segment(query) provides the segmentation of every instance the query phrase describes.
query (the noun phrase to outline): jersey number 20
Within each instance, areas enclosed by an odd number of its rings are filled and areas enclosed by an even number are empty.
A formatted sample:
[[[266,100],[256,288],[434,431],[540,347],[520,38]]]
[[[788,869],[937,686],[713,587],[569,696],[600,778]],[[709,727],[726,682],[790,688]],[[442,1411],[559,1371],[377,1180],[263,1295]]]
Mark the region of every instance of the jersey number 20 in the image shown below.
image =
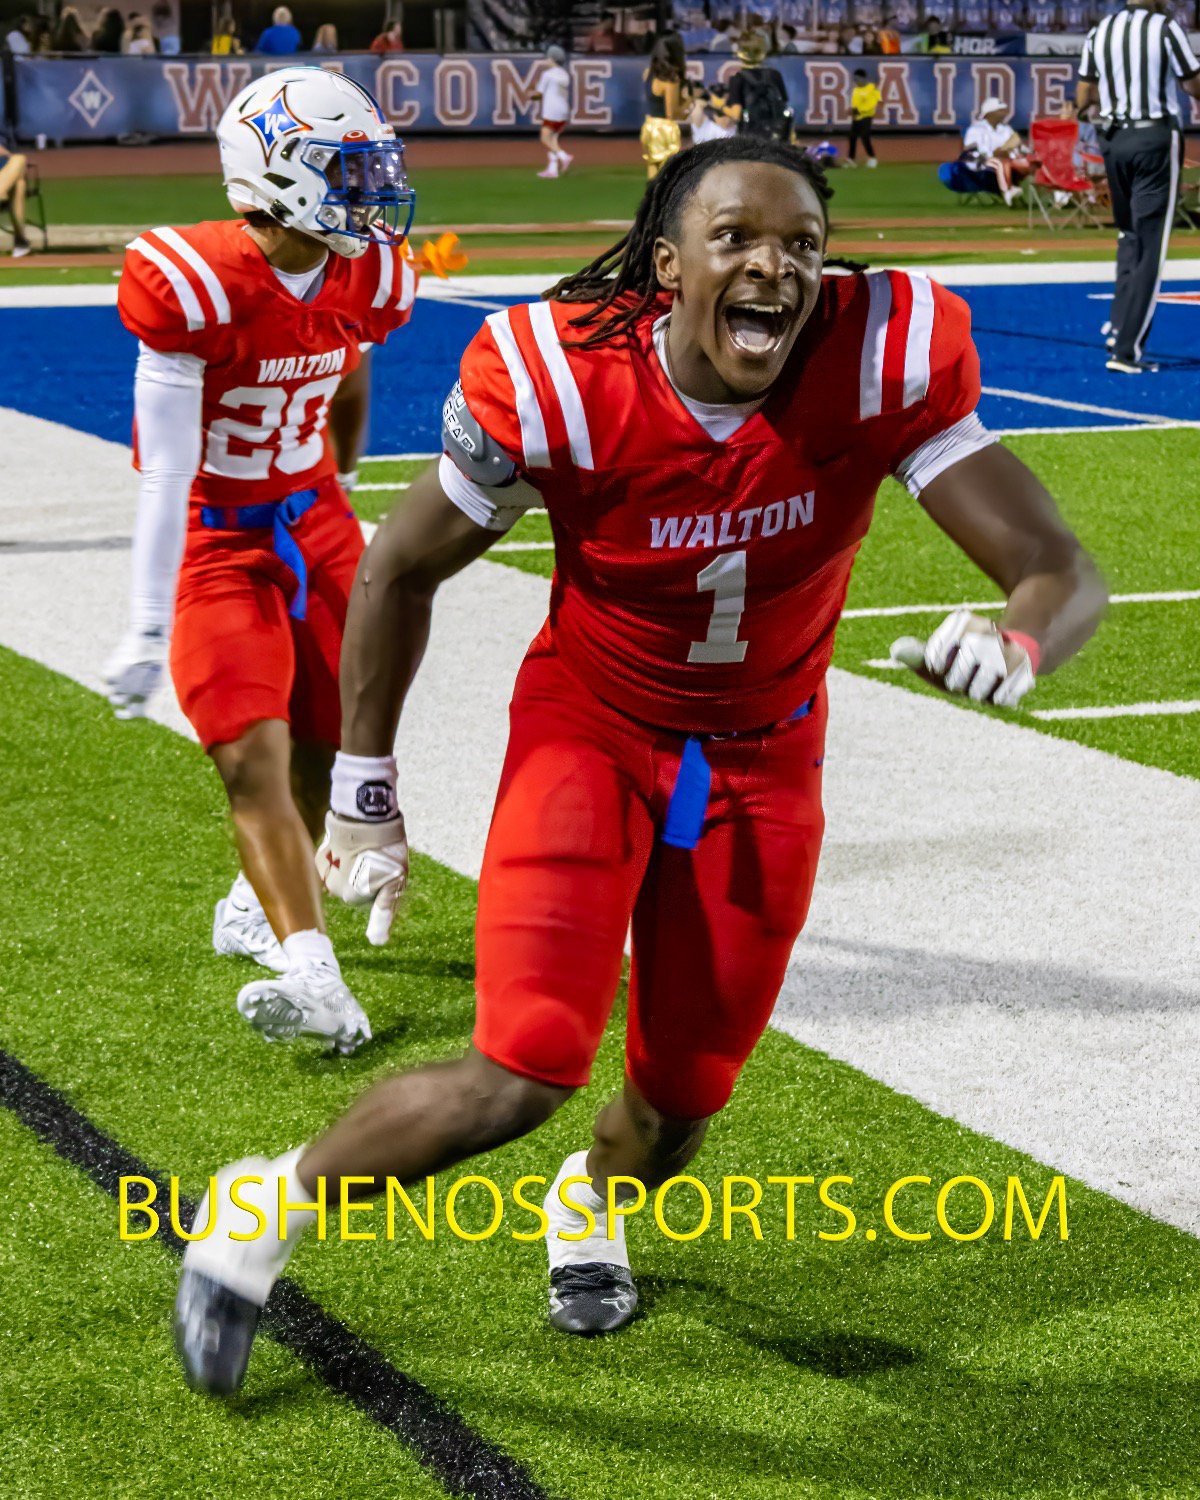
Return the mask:
[[[342,377],[338,374],[304,384],[290,396],[282,387],[237,387],[221,396],[221,406],[234,409],[258,408],[262,419],[256,424],[224,416],[210,423],[203,469],[229,479],[266,480],[273,468],[286,475],[302,473],[319,463],[324,450],[323,426],[329,405]],[[230,440],[247,445],[249,451],[231,452]],[[299,435],[304,427],[311,429],[302,442]]]

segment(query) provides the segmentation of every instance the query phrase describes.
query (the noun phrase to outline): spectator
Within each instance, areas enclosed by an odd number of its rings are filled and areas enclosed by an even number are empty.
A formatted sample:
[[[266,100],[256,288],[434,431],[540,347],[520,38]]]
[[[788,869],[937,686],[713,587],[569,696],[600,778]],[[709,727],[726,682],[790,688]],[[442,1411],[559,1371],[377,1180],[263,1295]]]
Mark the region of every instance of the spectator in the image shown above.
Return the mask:
[[[211,54],[215,56],[241,55],[244,50],[239,37],[237,23],[231,11],[226,11],[218,17],[211,43]]]
[[[90,40],[90,51],[106,54],[120,54],[125,29],[120,11],[115,7],[107,7],[101,13]]]
[[[31,28],[29,18],[25,16],[19,16],[5,37],[5,44],[11,54],[15,56],[29,55],[33,51],[30,40]]]
[[[331,23],[325,23],[318,27],[311,50],[315,54],[334,54],[338,52],[339,48],[336,26]]]
[[[851,94],[851,120],[846,165],[853,168],[856,164],[857,150],[860,141],[863,146],[868,168],[875,168],[877,164],[871,132],[871,128],[882,98],[881,92],[875,83],[869,79],[865,69],[859,68],[854,71],[854,84]]]
[[[998,96],[992,95],[983,102],[977,120],[968,127],[964,137],[964,149],[960,162],[991,175],[995,182],[995,190],[1010,208],[1021,194],[1021,181],[1032,169],[1024,143],[1008,121],[1008,106]]]
[[[918,50],[931,55],[944,55],[952,52],[952,35],[937,16],[930,15],[927,19],[925,30],[918,39]]]
[[[692,95],[692,106],[687,118],[691,129],[693,145],[699,145],[711,140],[725,139],[736,133],[736,127],[726,114],[726,100],[720,93],[701,88]]]
[[[141,18],[135,18],[131,25],[125,50],[130,55],[140,55],[149,56],[156,55],[156,48],[149,22]]]
[[[159,0],[151,10],[151,29],[160,54],[173,56],[181,52],[181,40],[177,15],[173,5],[166,0]]]
[[[616,31],[616,20],[614,14],[608,13],[587,33],[582,51],[599,55],[624,54],[627,50],[625,39]]]
[[[714,36],[709,42],[707,50],[711,53],[734,52],[736,45],[736,36],[734,30],[734,23],[727,19],[719,19],[714,22]]]
[[[646,112],[640,134],[640,142],[649,180],[655,178],[667,160],[678,152],[682,145],[680,121],[686,117],[688,107],[683,92],[685,80],[686,60],[681,38],[675,33],[669,33],[656,39],[644,75]]]
[[[743,66],[728,83],[726,116],[736,122],[739,133],[750,133],[782,140],[790,139],[792,114],[783,77],[776,68],[764,66],[768,53],[768,39],[760,30],[744,33],[738,42],[737,55]]]
[[[255,48],[256,52],[271,55],[291,55],[299,52],[301,48],[301,38],[300,33],[293,23],[291,11],[285,6],[279,6],[272,12],[272,24],[263,31]]]
[[[397,53],[405,51],[401,21],[395,20],[384,31],[374,38],[370,45],[370,51],[374,53]]]
[[[60,14],[59,20],[51,36],[50,51],[57,53],[79,53],[88,50],[88,42],[77,11],[73,6],[65,6]]]
[[[894,24],[894,18],[886,15],[876,34],[877,51],[879,55],[894,56],[900,55],[902,48],[901,37]]]
[[[0,141],[0,201],[7,201],[13,225],[13,238],[12,255],[14,259],[22,258],[30,253],[31,247],[26,236],[26,227],[24,211],[26,190],[26,156],[10,153]]]

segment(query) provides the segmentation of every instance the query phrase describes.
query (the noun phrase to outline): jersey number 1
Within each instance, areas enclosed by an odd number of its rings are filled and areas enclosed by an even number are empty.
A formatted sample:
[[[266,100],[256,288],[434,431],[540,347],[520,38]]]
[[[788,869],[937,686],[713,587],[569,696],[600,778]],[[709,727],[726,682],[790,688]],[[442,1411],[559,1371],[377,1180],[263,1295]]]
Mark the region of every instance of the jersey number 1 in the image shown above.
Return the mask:
[[[697,575],[696,585],[699,592],[713,592],[714,598],[708,633],[703,641],[692,641],[688,656],[689,663],[740,663],[745,659],[748,642],[738,639],[738,631],[745,606],[747,552],[743,549],[720,554]]]

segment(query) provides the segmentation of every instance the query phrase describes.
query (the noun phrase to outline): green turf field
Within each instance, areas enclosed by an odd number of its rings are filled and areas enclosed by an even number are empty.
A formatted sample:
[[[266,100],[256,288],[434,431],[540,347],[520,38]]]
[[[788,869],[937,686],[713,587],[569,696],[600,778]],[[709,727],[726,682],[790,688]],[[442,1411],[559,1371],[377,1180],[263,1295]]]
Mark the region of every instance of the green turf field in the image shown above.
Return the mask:
[[[746,1231],[676,1245],[639,1225],[632,1237],[647,1316],[611,1342],[576,1343],[544,1328],[542,1250],[500,1235],[480,1245],[401,1234],[394,1244],[304,1244],[292,1271],[312,1296],[528,1468],[549,1494],[592,1500],[717,1496],[767,1497],[1184,1495],[1193,1492],[1200,1422],[1194,1395],[1200,1370],[1200,1250],[1195,1241],[1071,1182],[1067,1241],[1054,1216],[1036,1244],[1023,1229],[973,1242],[820,1241],[845,1221],[801,1196],[796,1240],[783,1239],[782,1200],[763,1211],[763,1243]],[[230,997],[244,967],[209,953],[199,919],[234,865],[215,779],[197,748],[152,724],[118,725],[100,698],[9,653],[0,653],[5,711],[0,774],[8,816],[0,869],[10,908],[0,938],[3,1044],[113,1137],[197,1194],[209,1167],[248,1148],[277,1151],[313,1132],[375,1076],[461,1046],[471,1025],[472,884],[420,859],[398,948],[370,951],[349,913],[330,913],[349,982],[373,1013],[377,1042],[358,1057],[332,1063],[308,1051],[267,1048],[233,1013]],[[5,1195],[6,1330],[4,1491],[12,1496],[253,1493],[430,1495],[438,1492],[397,1443],[323,1388],[291,1357],[264,1339],[243,1397],[228,1407],[187,1394],[172,1363],[167,1320],[176,1265],[158,1244],[119,1245],[115,1204],[12,1124],[0,1120],[12,1191]],[[853,1175],[843,1199],[871,1224],[887,1184],[906,1172],[977,1175],[1000,1193],[1015,1173],[1039,1207],[1051,1180],[1048,1169],[772,1032],[765,1040],[697,1167],[714,1189],[722,1173]],[[551,1175],[620,1075],[618,1040],[611,1033],[592,1085],[534,1138],[501,1151],[487,1168],[501,1185],[528,1171]],[[130,1390],[137,1390],[137,1429],[129,1429]]]
[[[932,164],[886,162],[878,172],[835,172],[832,244],[872,245],[893,264],[988,260],[1112,258],[1113,230],[1072,231],[1068,244],[1042,226],[1030,230],[1024,208],[1009,211],[1000,206],[964,207],[940,185]],[[629,166],[577,168],[556,181],[541,181],[530,167],[490,167],[485,174],[466,168],[420,169],[420,142],[413,148],[411,165],[418,196],[417,226],[568,225],[631,220],[646,181],[631,140]],[[216,177],[179,175],[57,179],[45,185],[51,223],[66,226],[121,226],[109,239],[119,249],[129,230],[228,215],[228,203]],[[604,227],[547,233],[539,229],[501,234],[471,229],[463,238],[475,273],[544,271],[550,278],[588,259],[619,232]],[[1180,231],[1170,251],[1175,257],[1198,253],[1200,236]],[[24,280],[30,270],[0,268],[0,284],[11,275]],[[83,267],[68,278],[93,279]]]
[[[1067,1183],[1069,1238],[1054,1215],[1036,1244],[1022,1228],[969,1243],[901,1243],[881,1230],[884,1189],[902,1174],[977,1175],[1002,1199],[1012,1173],[1040,1207],[1050,1170],[775,1032],[769,1032],[695,1168],[715,1192],[722,1174],[850,1174],[859,1232],[843,1243],[820,1239],[844,1220],[801,1195],[796,1240],[785,1240],[781,1197],[763,1208],[763,1243],[736,1221],[732,1236],[674,1244],[640,1223],[631,1236],[646,1316],[614,1340],[583,1345],[545,1329],[543,1250],[510,1239],[523,1215],[482,1245],[401,1233],[395,1244],[304,1244],[291,1269],[308,1294],[526,1467],[547,1494],[581,1500],[951,1497],[1189,1496],[1200,1493],[1200,1244],[1078,1183]],[[375,1077],[463,1046],[472,1018],[473,883],[420,856],[398,943],[370,950],[354,915],[329,910],[348,983],[371,1012],[377,1040],[358,1057],[332,1062],[305,1048],[269,1048],[236,1017],[231,999],[248,968],[208,950],[207,912],[236,866],[216,779],[196,746],[151,723],[117,724],[101,698],[22,658],[0,651],[0,792],[8,815],[0,855],[0,1042],[103,1131],[198,1197],[207,1170],[252,1148],[273,1154],[308,1137]],[[0,1249],[8,1286],[1,1450],[5,1495],[443,1494],[400,1443],[326,1388],[290,1354],[263,1338],[244,1395],[227,1407],[188,1394],[175,1368],[167,1327],[176,1263],[159,1244],[119,1245],[115,1203],[9,1119],[0,1117],[0,1151],[9,1167]],[[1178,477],[1200,461],[1200,433],[1144,431],[1009,438],[1046,479],[1119,593],[1193,586],[1200,520],[1179,498]],[[1028,704],[1043,707],[1187,696],[1186,663],[1200,656],[1200,602],[1114,605],[1096,648],[1040,686]],[[849,610],[995,596],[898,486],[888,485],[856,571]],[[540,1133],[495,1155],[485,1169],[504,1187],[526,1172],[552,1176],[622,1072],[618,1028],[612,1028],[591,1085]],[[1200,776],[1200,715],[1038,726],[1187,776]],[[844,621],[837,664],[870,675],[896,633],[927,630],[938,615]],[[493,558],[540,574],[549,568],[544,516],[522,520]],[[365,463],[364,484],[404,484],[419,464]],[[360,513],[378,518],[396,499],[393,489],[359,491]],[[931,1193],[909,1199],[918,1218],[931,1215]],[[137,1433],[128,1431],[130,1390],[137,1391]],[[467,1225],[487,1217],[468,1197]],[[1136,496],[1117,477],[1137,470]]]

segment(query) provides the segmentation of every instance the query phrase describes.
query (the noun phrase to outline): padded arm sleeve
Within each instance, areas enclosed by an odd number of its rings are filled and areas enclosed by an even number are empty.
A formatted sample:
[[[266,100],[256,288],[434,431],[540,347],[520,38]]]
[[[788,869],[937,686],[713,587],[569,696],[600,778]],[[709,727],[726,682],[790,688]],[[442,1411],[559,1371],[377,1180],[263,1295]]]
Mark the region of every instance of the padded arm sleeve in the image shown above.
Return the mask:
[[[135,378],[135,405],[141,482],[133,537],[131,611],[133,628],[139,631],[168,630],[171,622],[177,578],[186,532],[188,494],[201,460],[203,361],[189,354],[162,354],[141,344]]]

